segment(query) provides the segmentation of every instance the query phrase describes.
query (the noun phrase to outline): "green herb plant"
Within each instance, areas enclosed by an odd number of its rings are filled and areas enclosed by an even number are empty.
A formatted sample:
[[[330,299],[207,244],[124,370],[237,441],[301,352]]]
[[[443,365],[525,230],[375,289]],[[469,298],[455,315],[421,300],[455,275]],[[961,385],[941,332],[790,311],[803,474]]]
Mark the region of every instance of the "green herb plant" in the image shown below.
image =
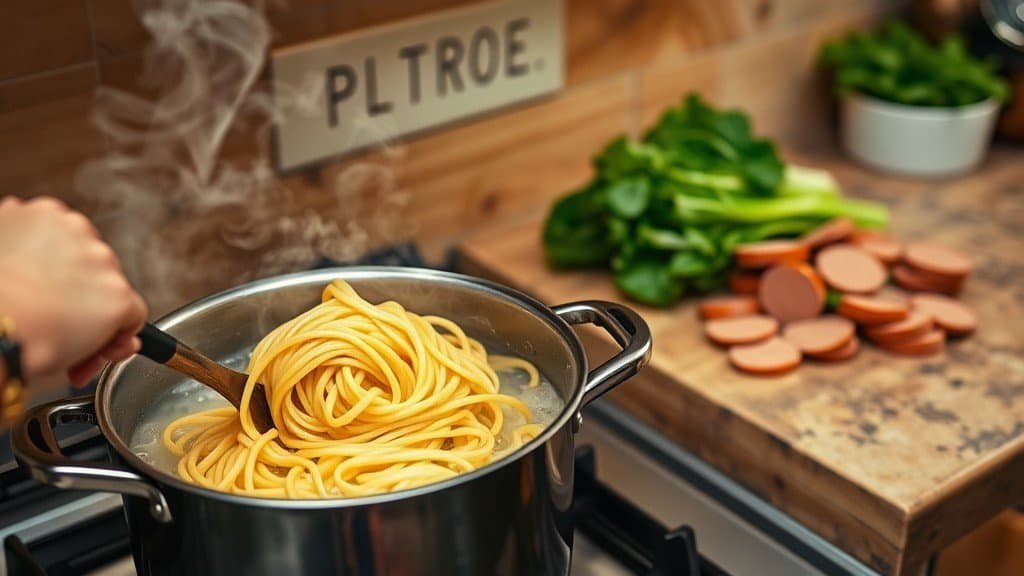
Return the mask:
[[[616,285],[633,300],[656,306],[670,306],[688,292],[707,292],[722,285],[738,244],[776,237],[796,236],[829,219],[846,215],[863,227],[883,227],[889,216],[883,205],[844,198],[829,172],[784,164],[771,141],[753,137],[748,116],[737,110],[717,110],[692,93],[680,106],[669,109],[640,142],[619,136],[594,159],[595,175],[587,185],[563,197],[552,208],[542,236],[549,263],[556,268],[611,267]]]
[[[834,71],[834,84],[838,93],[843,94],[854,92],[905,105],[936,107],[959,107],[992,99],[1005,102],[1009,95],[1009,88],[1006,82],[996,74],[995,62],[975,58],[966,49],[963,39],[957,35],[950,36],[936,46],[902,22],[890,21],[877,32],[853,32],[840,39],[826,43],[822,48],[820,59],[823,64]]]

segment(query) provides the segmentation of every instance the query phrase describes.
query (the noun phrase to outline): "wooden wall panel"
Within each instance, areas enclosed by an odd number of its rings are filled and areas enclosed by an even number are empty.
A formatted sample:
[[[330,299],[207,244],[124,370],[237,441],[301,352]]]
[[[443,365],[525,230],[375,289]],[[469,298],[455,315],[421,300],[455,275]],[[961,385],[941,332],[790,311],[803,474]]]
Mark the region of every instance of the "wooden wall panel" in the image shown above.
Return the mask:
[[[805,124],[810,116],[804,112],[816,104],[815,99],[809,96],[807,89],[815,72],[814,50],[805,31],[794,27],[772,33],[756,42],[748,42],[725,51],[722,57],[722,70],[723,84],[721,104],[743,108],[750,114],[757,133],[785,141],[811,127]]]
[[[91,61],[84,64],[63,68],[54,72],[44,73],[0,83],[0,115],[8,114],[18,110],[49,103],[71,97],[90,93],[97,86],[97,72],[95,66]]]
[[[135,9],[133,0],[87,0],[92,32],[96,48],[96,57],[100,60],[143,50],[149,38]]]
[[[813,64],[820,40],[852,26],[866,26],[902,4],[898,1],[738,0],[566,0],[567,87],[558,96],[474,119],[396,144],[401,159],[390,160],[397,173],[397,187],[407,199],[398,230],[377,231],[364,241],[367,246],[408,238],[417,240],[435,257],[459,237],[499,221],[515,220],[546,210],[555,197],[587,181],[592,156],[613,136],[622,133],[638,134],[687,92],[698,91],[714,102],[745,107],[753,115],[758,132],[779,138],[786,147],[830,138],[829,97]],[[0,33],[16,24],[0,41],[0,194],[55,194],[89,213],[94,202],[76,196],[73,188],[75,171],[82,162],[105,152],[105,140],[91,124],[92,94],[97,85],[114,86],[151,98],[155,90],[143,81],[143,53],[148,37],[134,10],[134,0],[76,0],[23,3],[0,0],[11,7],[0,22]],[[482,0],[295,0],[266,3],[276,45],[286,45]],[[348,177],[347,169],[376,157],[372,153],[284,177],[296,200],[280,208],[285,214],[309,209],[339,220],[348,218],[331,185],[335,179]],[[247,128],[233,131],[224,143],[224,154],[239,159],[267,156],[267,137]],[[241,270],[255,265],[259,255],[219,249],[203,256],[212,267],[219,257]],[[196,231],[193,238],[216,242],[224,218],[208,217],[209,232]],[[188,297],[221,287],[228,277],[190,283]],[[47,47],[26,58],[9,58],[14,52],[31,52],[37,38],[47,38]],[[366,220],[374,206],[371,194],[354,211]]]
[[[678,105],[688,92],[698,92],[710,101],[721,101],[723,97],[723,56],[717,52],[711,51],[696,56],[644,68],[639,73],[637,111],[640,133],[657,121],[666,108]]]
[[[91,99],[90,95],[81,95],[21,110],[17,113],[0,116],[0,194],[12,194],[20,196],[32,196],[42,194],[54,195],[76,204],[73,192],[74,173],[80,164],[90,157],[102,153],[105,142],[90,124]]]
[[[568,83],[573,84],[650,65],[677,60],[680,56],[737,40],[741,34],[733,3],[728,1],[717,2],[658,0],[566,0],[569,17],[567,23]]]
[[[59,68],[84,63],[92,58],[92,45],[84,0],[0,0],[0,81],[46,72]]]
[[[453,239],[503,220],[531,215],[546,209],[554,198],[585,181],[590,173],[590,160],[596,149],[595,145],[630,130],[631,81],[625,75],[592,83],[538,103],[416,139],[401,147],[404,159],[399,165],[399,187],[410,195],[407,212],[411,235],[426,245],[432,256],[438,256]],[[325,180],[349,163],[325,170]]]

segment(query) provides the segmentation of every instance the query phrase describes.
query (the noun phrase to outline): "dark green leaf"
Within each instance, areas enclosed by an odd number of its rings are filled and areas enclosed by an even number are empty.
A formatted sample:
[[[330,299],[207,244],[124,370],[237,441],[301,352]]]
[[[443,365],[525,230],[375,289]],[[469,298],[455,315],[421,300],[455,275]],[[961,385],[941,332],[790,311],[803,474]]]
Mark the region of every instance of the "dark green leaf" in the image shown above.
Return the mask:
[[[682,278],[693,278],[706,274],[712,270],[712,262],[705,256],[695,252],[687,250],[683,250],[674,254],[669,263],[669,272],[672,276]]]
[[[606,187],[604,191],[607,204],[610,211],[617,216],[628,219],[634,219],[641,215],[647,207],[650,197],[650,184],[648,178],[641,176],[636,176],[613,182]]]
[[[649,258],[642,258],[628,264],[615,274],[615,281],[620,290],[636,301],[654,306],[668,306],[677,302],[683,293],[684,287],[682,282],[670,275],[665,262]]]
[[[601,178],[608,182],[612,182],[638,174],[643,174],[660,171],[665,163],[662,153],[658,148],[629,140],[626,136],[622,136],[612,141],[599,156],[595,157],[595,166]]]
[[[606,223],[603,204],[591,187],[564,197],[554,205],[545,225],[543,239],[549,261],[553,266],[567,268],[601,266],[607,264],[614,250]]]
[[[995,68],[988,62],[977,59],[968,52],[961,37],[955,35],[947,37],[940,45],[931,44],[920,34],[901,22],[891,21],[878,31],[868,34],[853,33],[824,45],[819,57],[823,64],[835,70],[834,79],[836,89],[838,93],[856,92],[899,103],[916,106],[963,106],[991,99],[1004,102],[1009,93],[1008,84],[994,73]]]

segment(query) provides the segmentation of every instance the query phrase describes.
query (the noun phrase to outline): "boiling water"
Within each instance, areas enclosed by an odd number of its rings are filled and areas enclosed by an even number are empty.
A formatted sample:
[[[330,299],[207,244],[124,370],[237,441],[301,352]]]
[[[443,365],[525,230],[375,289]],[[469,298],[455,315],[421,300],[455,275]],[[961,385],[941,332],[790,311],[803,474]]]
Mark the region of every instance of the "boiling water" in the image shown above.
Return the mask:
[[[177,459],[162,443],[162,434],[167,425],[178,418],[186,415],[229,405],[227,401],[213,390],[195,381],[189,380],[178,384],[157,398],[144,413],[134,429],[130,442],[131,450],[144,461],[165,472],[176,475]],[[545,428],[552,423],[564,406],[564,402],[548,380],[542,375],[539,385],[534,388],[527,388],[528,376],[522,370],[503,370],[498,373],[501,393],[518,398],[528,406],[533,421]],[[513,431],[527,421],[517,410],[503,406],[505,421],[501,432],[496,439],[495,456],[505,455],[511,446]],[[247,354],[223,361],[226,366],[242,371],[247,364]]]

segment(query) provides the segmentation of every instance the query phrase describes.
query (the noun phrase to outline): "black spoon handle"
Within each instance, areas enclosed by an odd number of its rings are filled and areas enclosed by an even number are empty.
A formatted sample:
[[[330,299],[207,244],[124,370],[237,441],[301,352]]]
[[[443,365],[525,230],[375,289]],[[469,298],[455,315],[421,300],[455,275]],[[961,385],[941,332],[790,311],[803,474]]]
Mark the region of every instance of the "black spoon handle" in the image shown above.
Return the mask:
[[[140,354],[160,364],[166,364],[178,351],[180,344],[177,339],[150,323],[146,323],[138,334],[141,342]]]

